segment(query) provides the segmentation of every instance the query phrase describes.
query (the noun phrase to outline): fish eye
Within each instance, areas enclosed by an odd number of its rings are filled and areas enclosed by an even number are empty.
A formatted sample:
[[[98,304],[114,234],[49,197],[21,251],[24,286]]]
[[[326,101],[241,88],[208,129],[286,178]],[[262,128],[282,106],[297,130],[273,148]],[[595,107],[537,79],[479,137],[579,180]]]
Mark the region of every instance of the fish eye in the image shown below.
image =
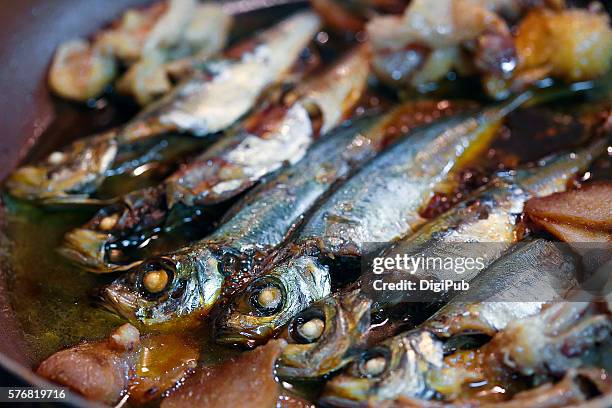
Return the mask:
[[[284,291],[278,284],[267,282],[261,282],[254,287],[249,299],[250,304],[260,316],[270,316],[278,312],[283,307],[285,295]]]
[[[388,367],[390,359],[390,354],[388,349],[381,347],[377,347],[363,353],[359,362],[359,372],[363,377],[370,378],[374,378],[383,374]]]
[[[296,343],[307,344],[317,341],[322,335],[325,329],[325,319],[323,313],[317,309],[308,309],[294,318],[289,326],[289,333],[291,337]]]
[[[162,295],[170,286],[174,277],[174,270],[168,262],[156,261],[149,262],[143,266],[139,285],[142,293],[147,297],[152,298],[156,298]]]

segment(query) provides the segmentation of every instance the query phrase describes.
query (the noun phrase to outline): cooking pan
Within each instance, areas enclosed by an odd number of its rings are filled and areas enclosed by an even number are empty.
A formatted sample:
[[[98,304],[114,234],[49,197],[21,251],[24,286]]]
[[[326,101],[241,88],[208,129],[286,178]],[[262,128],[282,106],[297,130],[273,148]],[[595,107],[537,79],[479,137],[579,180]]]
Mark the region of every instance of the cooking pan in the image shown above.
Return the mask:
[[[82,0],[0,0],[0,77],[2,84],[0,99],[0,183],[19,163],[42,156],[53,149],[66,144],[70,139],[94,133],[97,127],[110,127],[111,123],[101,120],[93,128],[89,117],[97,115],[94,109],[88,109],[57,101],[49,94],[46,83],[46,74],[54,51],[59,44],[71,38],[87,36],[111,21],[127,8],[147,4],[154,0],[122,0],[104,1]],[[0,378],[5,377],[0,385],[34,385],[47,388],[52,384],[33,373],[35,360],[25,341],[24,334],[10,305],[6,282],[6,272],[0,264],[0,369]],[[272,17],[272,9],[279,17],[307,4],[305,0],[232,0],[222,2],[232,13],[241,16],[237,31],[248,31],[266,24]],[[72,406],[101,406],[69,392],[66,403]],[[609,12],[612,7],[612,2],[604,2]],[[0,218],[0,235],[5,221]]]
[[[124,0],[102,1],[80,0],[14,0],[0,2],[0,77],[3,85],[0,100],[0,181],[4,180],[19,163],[67,143],[70,139],[92,133],[92,126],[82,126],[83,118],[93,114],[82,108],[68,107],[69,115],[63,110],[59,121],[58,104],[49,93],[46,84],[46,74],[54,51],[59,44],[71,38],[87,36],[111,21],[128,7],[143,6],[152,0]],[[27,346],[21,329],[10,304],[6,283],[6,271],[0,267],[0,369],[0,385],[34,385],[49,388],[50,383],[34,374],[33,370],[35,362]],[[233,0],[223,2],[227,10],[239,17],[237,32],[242,27],[255,28],[264,25],[270,18],[270,12],[281,16],[305,5],[305,0]],[[100,406],[69,392],[66,403],[72,406]],[[66,137],[47,138],[50,128],[54,128],[53,134],[62,134]],[[0,234],[5,220],[0,219]],[[110,124],[103,121],[101,125],[106,127]]]

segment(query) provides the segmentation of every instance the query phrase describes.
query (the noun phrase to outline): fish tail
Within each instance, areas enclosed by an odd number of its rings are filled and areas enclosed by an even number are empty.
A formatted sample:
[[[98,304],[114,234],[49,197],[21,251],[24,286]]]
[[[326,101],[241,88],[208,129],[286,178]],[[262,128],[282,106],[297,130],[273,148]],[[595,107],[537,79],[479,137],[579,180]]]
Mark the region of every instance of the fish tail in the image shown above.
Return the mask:
[[[583,92],[590,91],[599,87],[598,81],[583,81],[565,85],[552,86],[545,88],[538,88],[526,91],[514,98],[516,103],[520,102],[521,106],[527,107],[531,107],[544,104],[566,98],[571,98]]]
[[[521,107],[531,107],[540,105],[566,98],[573,97],[580,93],[592,90],[598,87],[597,81],[584,81],[575,83],[568,85],[551,86],[546,88],[542,88],[530,89],[515,96],[493,110],[493,116],[500,119],[505,117],[512,112]]]
[[[568,181],[573,177],[584,171],[586,171],[596,158],[604,152],[609,142],[608,138],[599,138],[591,143],[587,146],[574,152],[556,155],[544,160],[543,166],[537,168],[520,171],[517,175],[517,181],[520,186],[537,196],[543,196],[562,191],[566,189]]]

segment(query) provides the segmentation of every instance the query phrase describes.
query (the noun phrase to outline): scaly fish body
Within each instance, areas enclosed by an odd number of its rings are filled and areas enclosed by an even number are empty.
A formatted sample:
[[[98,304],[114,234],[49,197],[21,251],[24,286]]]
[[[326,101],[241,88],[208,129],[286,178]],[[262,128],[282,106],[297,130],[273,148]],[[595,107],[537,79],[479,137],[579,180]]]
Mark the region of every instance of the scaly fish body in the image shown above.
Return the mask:
[[[442,107],[430,102],[409,103],[379,120],[372,118],[362,118],[347,128],[341,128],[331,136],[317,142],[298,163],[269,176],[231,209],[217,230],[207,238],[175,253],[144,262],[101,290],[102,300],[107,307],[132,321],[147,324],[168,322],[178,318],[205,314],[218,300],[222,289],[229,293],[246,278],[256,273],[253,269],[256,259],[264,256],[283,242],[302,220],[303,216],[333,185],[370,159],[401,135],[388,130],[398,125],[398,114],[408,115],[401,122],[408,127],[418,126],[429,115],[440,116],[456,110],[455,104],[446,104]],[[312,279],[324,282],[325,269],[317,262],[306,262],[300,265],[309,265]],[[323,285],[323,289],[310,291],[318,297],[329,290]],[[148,285],[143,285],[148,276],[152,276]],[[145,286],[157,290],[153,294]]]
[[[327,258],[348,257],[358,257],[363,255],[363,243],[377,241],[387,242],[411,233],[426,221],[418,214],[440,186],[449,179],[450,173],[472,154],[487,146],[502,118],[528,98],[523,96],[504,106],[488,109],[476,116],[459,115],[436,123],[417,132],[391,148],[362,169],[334,192],[310,217],[295,239],[297,248],[291,248],[288,260],[282,259],[238,295],[217,321],[216,341],[251,345],[255,345],[266,340],[268,336],[278,331],[293,315],[310,304],[294,300],[300,295],[289,287],[283,291],[287,296],[274,314],[261,315],[256,304],[245,302],[264,288],[266,282],[281,281],[287,276],[293,277],[285,285],[289,286],[295,283],[293,278],[300,275],[299,271],[288,274],[288,264],[315,263]],[[304,258],[310,261],[296,262],[295,258]]]
[[[276,104],[246,120],[242,130],[226,136],[214,144],[203,154],[168,178],[160,187],[146,189],[128,194],[121,202],[103,209],[87,224],[68,233],[61,251],[70,259],[98,273],[110,272],[130,268],[105,256],[113,242],[119,242],[136,230],[141,231],[163,225],[171,209],[178,203],[188,206],[213,206],[233,198],[250,187],[262,178],[286,164],[292,165],[298,162],[315,140],[324,136],[348,116],[365,90],[369,69],[368,50],[363,47],[351,53],[326,72],[312,79],[286,98],[294,97],[291,102]]]
[[[224,139],[193,163],[167,180],[167,199],[171,204],[179,202],[189,205],[199,204],[203,205],[222,201],[246,189],[262,177],[280,168],[284,163],[295,164],[303,157],[307,149],[317,139],[324,136],[348,117],[365,90],[369,71],[369,52],[365,46],[350,53],[321,75],[312,78],[285,97],[280,106],[271,106],[268,111],[246,120],[244,128],[233,137]]]
[[[349,173],[353,168],[371,157],[384,146],[384,137],[368,139],[359,133],[359,129],[374,119],[365,118],[350,128],[340,129],[336,134],[317,143],[300,162],[273,175],[241,200],[229,213],[218,229],[205,239],[168,256],[162,256],[157,259],[169,259],[169,266],[162,265],[165,275],[174,277],[164,289],[159,301],[148,300],[137,283],[143,280],[150,270],[159,270],[159,260],[146,261],[121,277],[103,290],[103,297],[108,307],[131,320],[147,324],[153,324],[172,320],[181,317],[206,313],[218,299],[224,286],[226,292],[241,283],[244,276],[255,273],[253,260],[264,255],[283,242],[291,231],[301,220],[303,215],[331,185]],[[192,284],[189,291],[185,290],[186,282],[212,281],[214,285],[209,286]],[[178,299],[179,304],[165,305],[176,298],[175,293],[179,293],[186,299]],[[319,269],[312,271],[316,275],[323,275],[323,270],[316,265]],[[198,298],[194,303],[190,298]]]
[[[45,161],[20,168],[9,178],[7,185],[13,195],[23,198],[48,203],[84,202],[101,185],[108,175],[121,149],[150,138],[172,132],[188,132],[193,135],[203,137],[226,129],[235,123],[251,109],[265,88],[280,80],[294,63],[320,26],[320,20],[312,13],[305,12],[294,15],[258,36],[256,45],[236,60],[227,59],[206,64],[205,72],[196,72],[163,98],[148,107],[127,124],[118,129],[105,134],[77,141],[63,150],[52,153]]]
[[[146,111],[142,116],[155,118],[155,123],[173,130],[187,131],[197,136],[203,136],[223,130],[230,126],[250,110],[263,90],[288,72],[302,50],[320,27],[320,21],[313,13],[303,12],[288,19],[261,34],[258,43],[251,51],[246,53],[237,61],[225,60],[206,66],[212,79],[203,82],[198,78],[193,78],[178,86],[176,90]],[[123,134],[128,139],[132,138],[132,133],[128,131]]]
[[[482,263],[459,274],[454,269],[418,267],[414,272],[401,269],[391,269],[381,274],[366,274],[346,293],[325,299],[304,311],[304,315],[318,315],[323,328],[318,335],[307,342],[298,338],[287,348],[279,368],[280,375],[303,377],[317,377],[339,368],[354,357],[353,351],[362,346],[369,327],[370,312],[388,311],[399,306],[412,303],[422,308],[422,301],[431,306],[447,300],[453,292],[374,290],[375,281],[394,283],[402,281],[412,281],[419,289],[421,281],[465,280],[469,282],[485,268],[501,256],[517,239],[516,230],[518,218],[522,212],[525,201],[531,197],[545,195],[565,189],[568,179],[587,168],[597,154],[603,151],[605,143],[600,141],[576,153],[555,156],[540,168],[524,169],[497,179],[470,199],[462,203],[423,226],[417,233],[398,242],[381,255],[385,258],[394,258],[405,255],[424,259],[471,258],[480,258]],[[303,319],[301,313],[288,323],[288,327]],[[348,306],[343,299],[348,295],[352,299]],[[339,333],[343,335],[326,336],[326,333]],[[339,337],[351,339],[338,342]]]
[[[388,339],[367,350],[340,375],[329,382],[323,396],[325,403],[334,406],[360,406],[380,403],[402,397],[428,399],[435,394],[444,398],[454,399],[462,396],[468,384],[486,383],[486,389],[498,385],[505,389],[512,373],[519,372],[529,375],[537,371],[541,374],[551,373],[556,361],[563,361],[568,368],[573,366],[572,360],[584,350],[608,336],[612,326],[608,312],[601,315],[590,307],[588,302],[560,301],[567,292],[579,284],[581,265],[579,257],[566,248],[545,240],[536,240],[519,245],[473,280],[469,290],[458,295],[447,305],[417,328]],[[452,340],[476,334],[492,336],[494,340],[475,350],[457,350]],[[574,354],[563,357],[563,345],[579,332],[593,334]],[[532,349],[542,350],[547,347],[547,351],[534,358],[518,356],[531,356]],[[545,368],[545,360],[552,364]],[[533,343],[526,346],[523,341]]]

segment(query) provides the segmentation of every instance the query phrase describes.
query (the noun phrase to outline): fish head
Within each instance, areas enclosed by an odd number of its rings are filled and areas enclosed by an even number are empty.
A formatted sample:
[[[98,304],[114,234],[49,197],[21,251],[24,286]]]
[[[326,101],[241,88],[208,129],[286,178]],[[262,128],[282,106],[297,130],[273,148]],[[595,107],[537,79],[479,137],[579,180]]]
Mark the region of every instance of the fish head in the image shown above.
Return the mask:
[[[76,141],[63,150],[51,153],[45,160],[21,167],[14,172],[7,180],[7,186],[12,195],[21,198],[38,201],[48,204],[66,204],[75,203],[79,204],[88,201],[88,196],[104,179],[104,175],[114,162],[118,150],[115,133],[111,131],[94,137]]]
[[[224,280],[224,276],[221,272],[218,259],[214,252],[204,246],[198,249],[188,248],[169,255],[150,259],[131,269],[113,282],[100,290],[99,297],[103,306],[135,323],[143,325],[154,325],[173,322],[178,319],[197,318],[209,311],[219,297]]]
[[[312,303],[328,295],[331,291],[329,271],[327,267],[320,264],[316,257],[300,256],[282,262],[263,275],[255,279],[242,291],[232,298],[228,306],[218,317],[215,327],[215,338],[217,342],[248,347],[254,347],[265,342],[279,331],[289,320],[294,315]]]
[[[427,385],[427,373],[434,367],[442,367],[443,353],[441,342],[437,341],[431,333],[423,330],[415,330],[408,333],[391,338],[386,341],[361,352],[358,358],[347,367],[346,371],[330,380],[326,385],[321,402],[332,406],[357,407],[388,400],[393,400],[400,396],[408,396],[418,398],[427,398],[432,395],[432,391]]]
[[[129,262],[123,255],[121,250],[113,248],[112,244],[117,242],[122,229],[129,214],[129,208],[122,204],[118,203],[102,208],[87,225],[68,231],[64,236],[63,242],[58,249],[59,253],[72,262],[94,273],[107,273],[128,270],[142,261]]]
[[[284,335],[289,343],[278,362],[277,373],[282,378],[306,379],[321,377],[342,367],[354,359],[356,346],[360,344],[370,325],[370,311],[371,301],[357,290],[341,297],[328,297],[314,304],[297,315],[287,324]]]
[[[105,273],[125,270],[129,269],[140,261],[124,265],[119,263],[110,262],[108,259],[108,245],[113,239],[112,235],[98,231],[86,228],[77,228],[70,231],[64,236],[64,240],[62,244],[58,249],[59,253],[72,262],[94,273]]]
[[[124,196],[99,210],[85,225],[68,231],[64,236],[64,240],[58,250],[63,256],[78,265],[94,273],[108,273],[118,271],[125,271],[142,262],[141,260],[134,260],[125,249],[145,242],[150,236],[148,224],[152,220],[157,220],[166,215],[163,211],[163,189],[155,187],[138,190]]]

